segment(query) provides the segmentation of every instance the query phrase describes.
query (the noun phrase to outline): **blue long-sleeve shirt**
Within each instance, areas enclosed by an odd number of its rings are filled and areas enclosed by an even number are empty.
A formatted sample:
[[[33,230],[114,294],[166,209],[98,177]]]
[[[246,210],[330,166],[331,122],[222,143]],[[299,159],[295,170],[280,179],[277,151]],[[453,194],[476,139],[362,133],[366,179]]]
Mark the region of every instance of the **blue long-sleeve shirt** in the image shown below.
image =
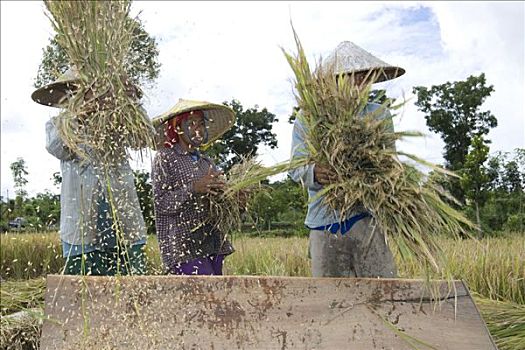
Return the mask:
[[[59,134],[53,119],[46,122],[46,148],[48,152],[60,160],[62,177],[61,192],[61,210],[60,237],[64,245],[64,256],[75,255],[80,248],[85,253],[104,243],[100,242],[100,227],[98,223],[101,212],[99,202],[101,195],[107,198],[105,188],[106,184],[103,170],[89,161],[83,161],[66,146]],[[127,243],[140,244],[145,243],[146,229],[135,187],[133,173],[130,164],[126,161],[116,167],[112,167],[109,171],[109,179],[117,209],[117,214],[121,222],[124,236]]]
[[[314,164],[308,165],[296,168],[289,171],[289,176],[296,182],[300,183],[307,189],[309,198],[308,209],[305,221],[305,225],[311,229],[316,229],[321,227],[330,228],[332,233],[339,232],[344,233],[349,230],[353,223],[367,214],[359,213],[352,217],[346,218],[346,222],[339,222],[340,218],[340,212],[332,209],[323,203],[324,196],[318,196],[319,191],[324,187],[315,181],[314,176]],[[305,143],[305,136],[307,132],[298,115],[294,123],[292,138],[291,158],[307,157],[308,153]],[[362,115],[372,113],[382,106],[376,103],[368,103],[362,113]],[[387,110],[377,117],[381,119],[391,118],[390,112]]]

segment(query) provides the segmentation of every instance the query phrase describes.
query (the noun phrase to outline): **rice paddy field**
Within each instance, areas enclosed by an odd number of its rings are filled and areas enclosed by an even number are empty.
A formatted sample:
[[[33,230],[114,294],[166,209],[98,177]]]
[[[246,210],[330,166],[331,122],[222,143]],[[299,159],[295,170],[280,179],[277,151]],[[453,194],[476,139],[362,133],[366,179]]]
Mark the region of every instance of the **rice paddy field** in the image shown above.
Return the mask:
[[[509,234],[494,238],[487,238],[479,241],[465,240],[458,242],[444,238],[438,240],[448,258],[447,270],[453,274],[455,278],[464,280],[471,291],[492,335],[500,349],[525,349],[525,234]],[[38,341],[45,285],[45,274],[61,272],[64,262],[57,233],[45,234],[1,234],[0,266],[1,288],[0,300],[1,320],[0,349],[34,349]],[[237,251],[225,261],[225,274],[236,275],[310,276],[307,237],[258,237],[238,235],[232,239]],[[162,274],[162,267],[156,237],[150,235],[147,246],[148,274]],[[400,278],[419,278],[426,274],[416,262],[402,262],[397,256]],[[22,310],[28,311],[22,317],[6,317]]]

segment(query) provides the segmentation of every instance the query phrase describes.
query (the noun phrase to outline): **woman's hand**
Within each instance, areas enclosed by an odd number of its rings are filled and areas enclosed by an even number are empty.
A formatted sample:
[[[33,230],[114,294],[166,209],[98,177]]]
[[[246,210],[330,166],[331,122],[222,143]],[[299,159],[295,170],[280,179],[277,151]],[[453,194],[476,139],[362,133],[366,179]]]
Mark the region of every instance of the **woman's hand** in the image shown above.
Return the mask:
[[[206,175],[193,183],[193,192],[201,194],[205,194],[210,193],[208,194],[216,195],[223,191],[225,186],[225,182],[222,178],[222,173],[214,170],[210,167],[207,175]]]

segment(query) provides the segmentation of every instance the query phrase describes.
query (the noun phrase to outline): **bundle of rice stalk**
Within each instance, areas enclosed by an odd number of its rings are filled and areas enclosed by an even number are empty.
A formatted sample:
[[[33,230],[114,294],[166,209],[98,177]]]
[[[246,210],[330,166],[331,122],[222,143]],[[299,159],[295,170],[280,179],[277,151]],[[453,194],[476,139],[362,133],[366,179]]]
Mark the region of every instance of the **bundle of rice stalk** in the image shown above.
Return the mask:
[[[248,212],[257,194],[269,195],[270,188],[261,184],[262,181],[272,176],[277,175],[304,164],[304,160],[291,160],[279,163],[269,167],[263,166],[252,157],[241,157],[241,161],[233,166],[227,174],[226,186],[224,191],[219,197],[210,197],[210,223],[219,228],[222,232],[227,233],[235,229],[240,230],[243,216],[243,213]]]
[[[130,1],[56,1],[44,0],[48,11],[47,15],[57,33],[57,41],[65,51],[74,70],[80,79],[74,88],[74,93],[65,105],[67,112],[58,115],[56,122],[59,131],[67,146],[80,156],[99,159],[103,164],[113,164],[127,157],[127,150],[154,147],[154,130],[149,119],[137,102],[137,98],[141,93],[139,88],[131,84],[124,68],[130,65],[126,58],[131,46],[135,22],[129,17]]]
[[[224,191],[219,196],[210,196],[210,223],[222,232],[227,234],[235,230],[240,230],[243,216],[249,209],[250,204],[256,194],[262,191],[268,191],[260,182],[266,177],[256,176],[265,168],[252,157],[241,157],[241,161],[233,166],[226,175],[226,183]]]
[[[369,100],[371,84],[358,88],[351,77],[344,75],[336,79],[333,68],[318,64],[314,72],[310,70],[306,55],[297,35],[294,31],[298,53],[295,57],[282,50],[295,75],[296,98],[300,111],[298,117],[305,129],[306,158],[302,162],[324,165],[334,173],[331,184],[325,186],[320,192],[325,204],[339,212],[341,221],[357,212],[365,210],[372,215],[374,224],[381,229],[387,239],[392,239],[396,250],[403,259],[410,258],[436,272],[441,276],[445,275],[443,256],[435,239],[438,234],[447,234],[456,237],[466,233],[474,225],[460,213],[445,203],[442,198],[446,193],[432,178],[428,177],[415,166],[399,161],[399,156],[407,156],[413,161],[445,174],[452,175],[443,169],[408,154],[395,150],[395,142],[406,137],[422,136],[417,132],[394,132],[391,118],[380,118],[388,107],[387,102],[373,112],[367,113],[365,108]],[[404,104],[398,104],[389,108],[398,109]]]
[[[23,310],[38,307],[43,307],[45,288],[46,283],[45,278],[39,278],[37,279],[18,281],[2,281],[0,289],[0,307],[1,315],[6,315]]]
[[[34,349],[38,348],[41,327],[43,319],[43,311],[45,288],[45,278],[38,278],[38,279],[19,281],[2,281],[0,287],[0,307],[1,311],[0,322],[0,349]]]
[[[13,350],[34,349],[38,349],[40,337],[44,316],[42,309],[27,309],[5,316],[0,316],[0,350]]]
[[[485,298],[476,295],[475,301],[479,308],[481,313],[487,324],[488,328],[496,343],[499,349],[504,350],[525,349],[525,305],[515,304],[517,303],[498,301]]]

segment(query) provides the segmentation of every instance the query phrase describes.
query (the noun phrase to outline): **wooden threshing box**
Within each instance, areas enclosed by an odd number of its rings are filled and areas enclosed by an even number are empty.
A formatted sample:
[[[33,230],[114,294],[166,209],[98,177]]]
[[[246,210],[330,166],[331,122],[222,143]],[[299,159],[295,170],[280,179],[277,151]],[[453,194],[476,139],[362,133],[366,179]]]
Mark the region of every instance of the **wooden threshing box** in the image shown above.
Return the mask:
[[[47,279],[45,314],[49,318],[44,321],[41,342],[41,349],[300,349],[438,349],[479,350],[496,348],[478,311],[465,285],[459,281],[455,281],[456,297],[447,294],[447,283],[439,282],[442,300],[437,306],[430,301],[422,281],[395,279],[316,278],[243,276],[146,276],[124,277],[86,277],[50,275]]]

